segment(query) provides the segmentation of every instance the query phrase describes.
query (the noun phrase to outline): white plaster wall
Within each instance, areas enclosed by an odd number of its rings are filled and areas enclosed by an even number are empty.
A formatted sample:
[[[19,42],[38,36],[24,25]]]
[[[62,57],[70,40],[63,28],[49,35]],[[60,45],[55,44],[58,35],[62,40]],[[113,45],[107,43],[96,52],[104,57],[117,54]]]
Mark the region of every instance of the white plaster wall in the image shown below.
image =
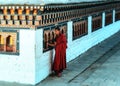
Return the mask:
[[[35,84],[35,61],[34,56],[35,58],[35,53],[34,48],[35,50],[35,31],[33,30],[20,30],[19,38],[20,43],[19,47],[20,45],[20,54],[19,56],[15,55],[5,55],[0,54],[0,81],[16,82],[20,83],[29,84]]]
[[[36,67],[35,65],[35,77],[36,75],[35,80],[36,84],[40,82],[40,81],[44,79],[50,74],[51,70],[51,63],[53,55],[53,51],[52,50],[47,52],[43,53],[43,29],[42,28],[38,30],[36,30],[36,35],[35,33],[36,37],[36,50],[35,63]]]

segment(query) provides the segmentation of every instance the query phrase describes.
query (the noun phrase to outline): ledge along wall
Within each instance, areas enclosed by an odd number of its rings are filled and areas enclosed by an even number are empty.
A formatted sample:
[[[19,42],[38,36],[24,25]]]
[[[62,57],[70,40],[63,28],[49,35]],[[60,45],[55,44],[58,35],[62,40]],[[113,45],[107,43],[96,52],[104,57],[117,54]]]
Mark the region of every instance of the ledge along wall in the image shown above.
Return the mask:
[[[46,48],[45,44],[46,42],[45,37],[45,33],[49,34],[52,30],[54,34],[54,28],[57,23],[66,35],[68,43],[67,54],[67,62],[68,62],[74,59],[81,54],[85,52],[90,48],[96,45],[114,34],[120,30],[120,10],[118,1],[117,3],[116,3],[110,3],[110,6],[109,4],[99,5],[101,7],[97,7],[98,5],[93,6],[95,7],[87,8],[86,8],[78,9],[81,8],[81,4],[68,5],[68,7],[62,6],[59,5],[58,7],[54,6],[46,6],[46,8],[39,6],[36,9],[36,6],[7,6],[1,6],[0,9],[2,9],[0,13],[4,12],[5,13],[1,14],[0,30],[0,37],[3,41],[3,39],[1,36],[6,37],[6,34],[11,34],[9,42],[7,43],[9,44],[16,44],[16,48],[13,48],[14,52],[10,51],[11,47],[10,45],[6,45],[4,46],[8,46],[8,52],[6,52],[6,48],[1,46],[3,46],[4,42],[0,41],[0,81],[14,82],[26,84],[30,84],[34,85],[40,82],[46,78],[51,72],[51,67],[55,52],[53,48]],[[48,37],[51,41],[51,38],[48,34]],[[61,10],[61,9],[65,9],[66,7],[66,11]],[[14,35],[13,39],[11,39],[12,35]],[[11,40],[16,39],[16,42]],[[50,10],[46,10],[47,7]],[[57,8],[58,12],[55,12]],[[6,10],[11,10],[10,14],[9,11]],[[34,15],[31,14],[33,11]],[[12,10],[15,9],[17,10]],[[25,28],[28,27],[27,29]],[[54,38],[53,34],[52,35]],[[47,41],[48,43],[48,38]]]

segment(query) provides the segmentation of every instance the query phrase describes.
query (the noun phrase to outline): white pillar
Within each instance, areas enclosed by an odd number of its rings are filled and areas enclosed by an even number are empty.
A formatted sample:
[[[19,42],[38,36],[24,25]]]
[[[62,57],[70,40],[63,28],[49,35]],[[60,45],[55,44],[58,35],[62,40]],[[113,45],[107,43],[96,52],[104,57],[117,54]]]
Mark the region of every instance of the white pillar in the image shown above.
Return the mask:
[[[91,34],[92,30],[92,16],[89,16],[88,19],[88,35]]]
[[[113,24],[115,21],[115,10],[113,10]]]
[[[68,42],[68,46],[70,46],[72,42],[73,38],[73,22],[71,21],[70,20],[67,24],[67,34]]]
[[[35,47],[36,51],[35,49],[36,53],[36,57],[37,56],[41,56],[42,53],[43,55],[43,28],[36,30],[35,36],[36,34],[35,41]],[[38,54],[39,54],[39,55],[38,55]]]
[[[103,12],[102,15],[102,29],[105,25],[105,12]]]

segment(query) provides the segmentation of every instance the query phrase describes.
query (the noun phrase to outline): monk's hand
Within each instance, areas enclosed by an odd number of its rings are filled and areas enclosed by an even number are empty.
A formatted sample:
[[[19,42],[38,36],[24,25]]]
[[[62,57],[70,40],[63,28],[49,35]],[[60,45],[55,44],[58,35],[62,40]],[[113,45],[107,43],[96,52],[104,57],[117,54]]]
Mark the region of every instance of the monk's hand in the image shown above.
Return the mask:
[[[47,43],[47,47],[49,45],[48,41]]]
[[[47,46],[51,46],[51,44],[49,43],[47,43]]]

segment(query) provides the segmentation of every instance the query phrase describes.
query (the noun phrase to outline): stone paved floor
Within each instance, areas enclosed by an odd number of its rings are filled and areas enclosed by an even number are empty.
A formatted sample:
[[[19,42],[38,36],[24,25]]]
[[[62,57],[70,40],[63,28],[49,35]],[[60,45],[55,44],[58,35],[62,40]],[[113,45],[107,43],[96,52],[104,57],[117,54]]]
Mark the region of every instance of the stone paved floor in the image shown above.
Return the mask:
[[[119,50],[114,54],[101,66],[94,72],[92,72],[94,73],[90,75],[89,78],[84,81],[81,86],[120,86],[120,50]]]

